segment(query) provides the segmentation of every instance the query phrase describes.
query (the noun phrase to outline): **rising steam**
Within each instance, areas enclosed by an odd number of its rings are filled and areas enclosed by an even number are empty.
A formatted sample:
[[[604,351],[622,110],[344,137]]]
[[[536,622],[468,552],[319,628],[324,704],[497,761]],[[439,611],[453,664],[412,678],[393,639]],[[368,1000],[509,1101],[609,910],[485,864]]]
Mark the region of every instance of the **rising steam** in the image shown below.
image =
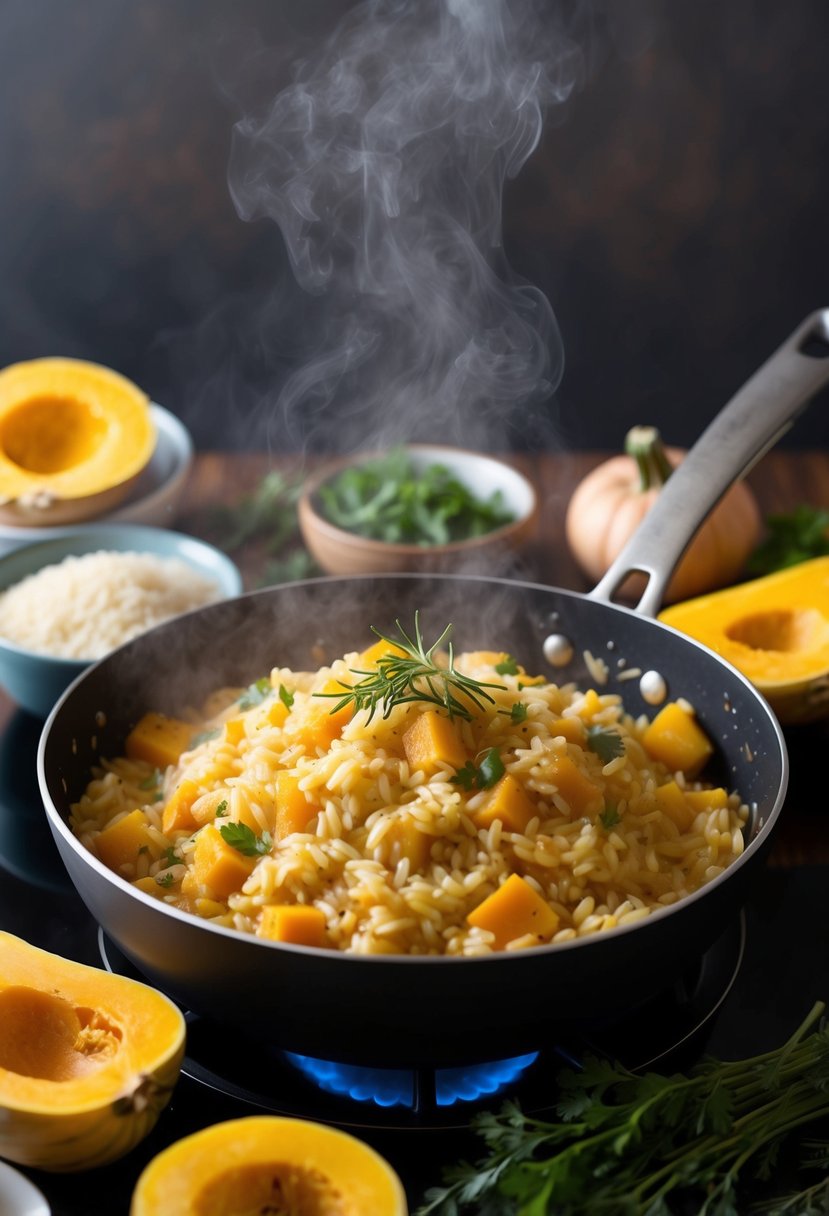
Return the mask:
[[[564,366],[561,342],[551,307],[541,292],[511,272],[500,241],[504,180],[518,173],[539,142],[545,110],[568,99],[581,67],[577,49],[557,26],[550,5],[524,0],[363,0],[312,57],[295,66],[293,82],[256,115],[247,115],[235,128],[229,175],[231,193],[239,215],[248,221],[267,216],[279,225],[298,284],[319,299],[316,355],[288,378],[270,409],[283,434],[324,447],[419,439],[480,444],[503,440],[522,409],[551,395]]]

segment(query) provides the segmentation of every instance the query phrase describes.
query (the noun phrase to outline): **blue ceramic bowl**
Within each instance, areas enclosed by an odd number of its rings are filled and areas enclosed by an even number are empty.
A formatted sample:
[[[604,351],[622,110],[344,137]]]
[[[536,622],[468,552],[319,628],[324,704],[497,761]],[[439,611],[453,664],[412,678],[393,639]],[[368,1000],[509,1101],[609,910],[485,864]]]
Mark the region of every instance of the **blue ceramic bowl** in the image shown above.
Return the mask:
[[[242,592],[242,577],[236,565],[223,553],[208,543],[187,535],[161,528],[126,524],[96,525],[92,524],[66,529],[60,537],[24,546],[0,557],[0,592],[45,567],[57,564],[65,558],[100,551],[130,551],[183,561],[219,586],[222,598],[232,598]],[[0,605],[0,683],[20,706],[38,717],[46,718],[65,689],[96,660],[57,657],[24,649],[2,637],[2,609]]]

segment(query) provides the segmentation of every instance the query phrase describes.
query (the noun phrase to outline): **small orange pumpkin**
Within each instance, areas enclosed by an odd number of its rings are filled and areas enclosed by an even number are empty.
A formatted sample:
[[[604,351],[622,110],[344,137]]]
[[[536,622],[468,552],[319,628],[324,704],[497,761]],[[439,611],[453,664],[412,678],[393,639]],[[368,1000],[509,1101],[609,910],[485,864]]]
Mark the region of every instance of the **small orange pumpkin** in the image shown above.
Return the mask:
[[[681,449],[664,447],[657,428],[639,425],[627,433],[624,455],[613,457],[596,467],[580,482],[570,500],[565,521],[566,537],[574,558],[589,577],[598,582],[653,505],[662,486],[686,453]],[[740,577],[746,561],[758,542],[762,520],[754,495],[744,483],[737,483],[729,490],[703,524],[676,569],[664,597],[666,603],[682,600],[725,586]],[[621,588],[622,595],[634,596],[643,583],[639,576],[632,576]]]

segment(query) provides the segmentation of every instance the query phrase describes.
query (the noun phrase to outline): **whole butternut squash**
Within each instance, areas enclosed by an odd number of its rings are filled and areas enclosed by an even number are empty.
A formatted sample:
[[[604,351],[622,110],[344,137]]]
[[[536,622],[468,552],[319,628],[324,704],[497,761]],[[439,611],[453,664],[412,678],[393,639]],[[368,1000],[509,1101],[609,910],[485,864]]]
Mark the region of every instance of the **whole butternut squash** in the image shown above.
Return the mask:
[[[684,450],[664,447],[657,428],[641,426],[630,429],[626,438],[624,455],[615,456],[597,466],[579,483],[569,502],[565,523],[566,536],[572,554],[585,573],[595,582],[603,575],[653,505],[667,478],[684,457]],[[725,586],[739,578],[748,557],[758,543],[761,527],[760,511],[751,490],[742,482],[732,487],[703,524],[678,565],[666,591],[665,602],[675,602]],[[635,596],[643,580],[633,575],[623,586],[622,595]]]

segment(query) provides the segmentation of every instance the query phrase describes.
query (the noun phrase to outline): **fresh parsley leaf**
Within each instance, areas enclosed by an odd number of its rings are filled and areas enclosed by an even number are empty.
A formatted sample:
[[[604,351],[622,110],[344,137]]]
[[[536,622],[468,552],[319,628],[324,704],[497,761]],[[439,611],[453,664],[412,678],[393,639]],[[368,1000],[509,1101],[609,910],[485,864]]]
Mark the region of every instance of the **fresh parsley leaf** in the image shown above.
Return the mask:
[[[519,667],[514,657],[510,655],[506,655],[504,659],[495,665],[495,671],[501,675],[519,675]]]
[[[169,867],[174,865],[181,864],[181,859],[173,847],[168,847],[165,851],[165,856],[166,866]]]
[[[455,776],[451,778],[451,782],[459,785],[466,790],[471,790],[477,783],[478,775],[478,771],[475,765],[470,760],[460,769],[456,771]]]
[[[526,720],[527,716],[527,707],[525,703],[521,702],[515,702],[512,706],[510,712],[511,721],[516,724],[520,723]]]
[[[607,805],[601,813],[599,817],[603,827],[607,832],[615,826],[621,821],[621,817],[615,805]]]
[[[249,686],[241,695],[238,702],[240,710],[246,711],[262,703],[270,693],[272,688],[269,677],[265,676],[260,678]]]
[[[223,817],[228,815],[228,804],[226,799],[223,799],[216,808],[215,817]]]
[[[600,725],[594,725],[587,728],[587,748],[592,751],[606,764],[624,753],[624,744],[619,732],[611,728]]]
[[[156,875],[156,880],[157,884],[163,887],[170,887],[175,881],[175,876],[168,870]]]
[[[492,747],[485,753],[478,767],[478,784],[481,789],[491,788],[504,774],[505,770],[503,762],[496,748]]]
[[[289,711],[293,706],[295,698],[294,693],[283,685],[279,684],[278,695],[280,700]]]
[[[221,826],[219,830],[225,842],[244,855],[249,856],[265,855],[270,852],[272,841],[271,833],[265,832],[259,837],[246,825],[242,823],[230,823]]]

